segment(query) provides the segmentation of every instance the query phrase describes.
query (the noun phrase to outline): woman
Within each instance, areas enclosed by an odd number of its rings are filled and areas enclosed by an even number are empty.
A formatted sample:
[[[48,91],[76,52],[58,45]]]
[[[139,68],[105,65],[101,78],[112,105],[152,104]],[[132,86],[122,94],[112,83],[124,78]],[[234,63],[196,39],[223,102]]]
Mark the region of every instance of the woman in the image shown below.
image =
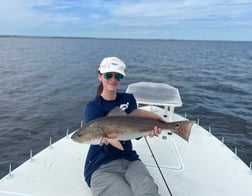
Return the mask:
[[[158,196],[158,189],[152,178],[144,165],[140,160],[136,152],[132,148],[132,144],[130,140],[126,141],[119,141],[116,139],[103,138],[101,145],[91,145],[86,159],[84,175],[87,183],[91,188],[93,195],[96,196],[100,195],[105,196],[107,195],[112,196],[123,195],[121,196],[145,195]],[[124,77],[126,67],[123,61],[115,57],[108,57],[103,59],[98,70],[98,80],[100,81],[100,85],[97,90],[97,96],[87,104],[85,111],[85,116],[86,122],[105,116],[114,108],[118,106],[127,113],[130,113],[137,108],[136,100],[132,94],[122,93],[118,93],[117,91],[121,81]],[[160,129],[155,126],[150,136],[160,133]]]

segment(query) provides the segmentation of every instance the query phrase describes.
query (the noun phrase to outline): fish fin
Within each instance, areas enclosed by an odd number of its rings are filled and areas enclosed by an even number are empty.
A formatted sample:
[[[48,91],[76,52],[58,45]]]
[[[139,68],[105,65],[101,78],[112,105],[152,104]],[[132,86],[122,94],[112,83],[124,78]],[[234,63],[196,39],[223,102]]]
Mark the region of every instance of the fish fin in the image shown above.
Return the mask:
[[[124,151],[124,149],[120,141],[117,139],[104,138],[102,139],[104,143],[109,144],[118,149],[122,151]]]
[[[163,118],[156,114],[152,112],[146,110],[140,109],[136,109],[128,115],[131,115],[129,116],[143,117],[153,119],[158,120],[162,122],[165,122]]]
[[[121,109],[121,108],[117,106],[118,107],[116,107],[110,111],[107,115],[108,116],[123,116],[127,115],[127,113]]]
[[[110,143],[111,145],[122,151],[124,151],[124,149],[120,141],[118,140],[111,140]]]

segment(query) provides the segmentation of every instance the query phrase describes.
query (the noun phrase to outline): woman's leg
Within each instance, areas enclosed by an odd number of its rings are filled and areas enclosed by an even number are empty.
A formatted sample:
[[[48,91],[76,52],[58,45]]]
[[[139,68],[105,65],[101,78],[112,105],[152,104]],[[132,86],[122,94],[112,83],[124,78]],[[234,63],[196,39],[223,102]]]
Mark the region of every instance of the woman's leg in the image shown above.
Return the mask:
[[[159,196],[158,189],[157,185],[155,184],[153,179],[151,175],[149,173],[146,167],[141,161],[137,160],[138,161],[130,161],[125,175],[125,179],[127,180],[131,187],[131,189],[134,195],[137,196]]]
[[[124,161],[120,160],[116,160],[109,163],[102,165],[92,174],[91,181],[91,188],[93,195],[94,196],[114,196],[112,195],[121,196],[133,196],[133,194],[131,190],[131,188],[127,182],[124,177],[125,169],[124,165]]]

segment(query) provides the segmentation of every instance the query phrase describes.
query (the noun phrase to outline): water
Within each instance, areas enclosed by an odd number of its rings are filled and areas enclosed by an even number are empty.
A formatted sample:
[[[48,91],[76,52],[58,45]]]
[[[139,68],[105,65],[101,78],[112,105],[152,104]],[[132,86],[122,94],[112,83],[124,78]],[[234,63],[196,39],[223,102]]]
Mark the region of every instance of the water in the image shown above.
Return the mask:
[[[117,56],[124,60],[127,66],[127,75],[120,88],[123,92],[128,84],[140,81],[163,82],[176,86],[180,91],[183,103],[183,107],[176,109],[176,112],[182,115],[186,112],[188,118],[195,120],[200,117],[200,124],[207,129],[211,126],[213,134],[218,138],[225,137],[225,143],[233,150],[237,146],[239,156],[247,165],[252,159],[252,76],[252,42],[222,42],[188,41],[138,40],[81,39],[41,38],[15,38],[1,37],[0,42],[0,150],[0,177],[7,175],[9,163],[15,168],[29,158],[30,148],[35,154],[48,145],[50,136],[54,142],[64,136],[67,128],[71,131],[80,126],[80,122],[83,118],[83,110],[85,105],[95,94],[95,90],[98,84],[96,76],[96,69],[103,57],[110,56]]]

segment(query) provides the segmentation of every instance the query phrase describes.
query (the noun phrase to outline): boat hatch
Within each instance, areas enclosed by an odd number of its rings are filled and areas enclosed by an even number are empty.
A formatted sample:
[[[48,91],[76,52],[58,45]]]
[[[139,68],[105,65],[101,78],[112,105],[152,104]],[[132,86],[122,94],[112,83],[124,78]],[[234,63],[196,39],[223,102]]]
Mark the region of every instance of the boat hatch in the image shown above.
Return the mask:
[[[128,93],[133,93],[135,97],[138,105],[140,104],[151,105],[162,106],[165,108],[164,113],[164,117],[169,116],[168,120],[172,122],[172,116],[174,112],[175,107],[179,107],[182,106],[182,103],[179,91],[178,89],[174,87],[167,84],[162,83],[142,82],[137,82],[139,83],[134,83],[129,85],[126,91]],[[168,113],[169,110],[169,115]]]
[[[145,139],[138,140],[133,142],[133,144],[139,155],[141,160],[144,162],[147,167],[157,167],[157,165],[154,160],[153,155],[158,163],[158,165],[161,169],[178,170],[183,170],[183,163],[179,152],[175,141],[172,135],[171,136],[166,133],[161,133],[158,138],[153,138],[147,139],[148,144],[147,143],[144,145],[149,145],[151,149],[152,150],[148,153],[147,154],[143,147],[143,143],[145,143]]]

